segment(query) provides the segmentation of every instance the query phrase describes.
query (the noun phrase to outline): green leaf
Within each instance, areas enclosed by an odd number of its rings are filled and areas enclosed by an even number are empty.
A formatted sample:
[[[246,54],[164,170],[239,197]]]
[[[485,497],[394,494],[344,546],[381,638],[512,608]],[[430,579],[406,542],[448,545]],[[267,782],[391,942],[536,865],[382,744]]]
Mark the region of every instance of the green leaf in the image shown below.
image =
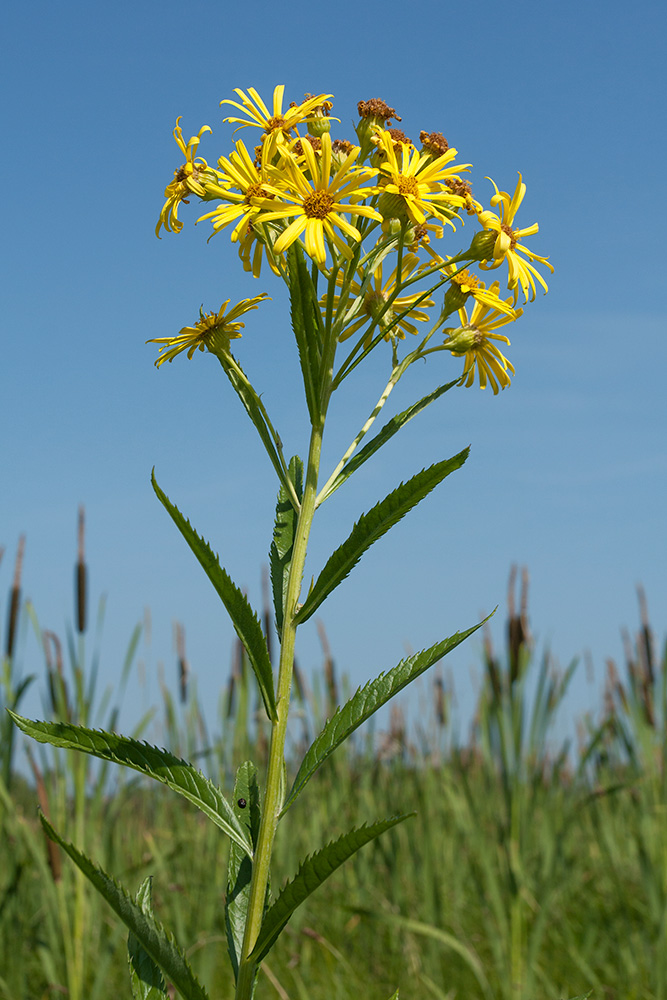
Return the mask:
[[[222,353],[218,358],[232,386],[236,392],[258,433],[280,482],[286,486],[285,466],[280,437],[274,428],[260,397],[243,371],[238,361],[230,355]]]
[[[155,963],[160,967],[182,996],[188,1000],[208,1000],[208,995],[197,979],[182,951],[156,918],[135,902],[124,887],[90,860],[72,844],[65,841],[60,837],[41,813],[40,819],[46,834],[66,852],[126,925]]]
[[[350,572],[367,549],[382,536],[449,474],[463,465],[469,453],[468,447],[457,455],[423,470],[401,485],[376,505],[367,514],[362,514],[346,541],[331,555],[310,592],[305,602],[294,618],[295,623],[301,624],[309,618],[326,598]]]
[[[131,988],[133,1000],[165,1000],[168,996],[165,982],[160,968],[154,961],[131,930],[128,936],[128,959],[130,971]],[[143,882],[136,897],[135,901],[144,915],[153,916],[152,905],[152,877],[148,876]]]
[[[362,465],[402,427],[415,416],[451,388],[458,384],[461,380],[457,379],[439,387],[404,411],[396,415],[384,425],[378,433],[351,457],[323,494],[318,497],[318,506],[334,492]]]
[[[286,592],[298,517],[285,488],[281,486],[278,494],[275,523],[269,558],[276,626],[279,636],[282,632]],[[290,460],[289,473],[297,498],[301,501],[303,494],[303,462],[297,455]]]
[[[343,706],[339,707],[306,752],[282,811],[283,815],[303,789],[314,773],[339,745],[345,741],[352,733],[395,695],[442,658],[488,621],[488,618],[461,633],[456,633],[430,647],[400,661],[394,668],[372,680],[358,690]]]
[[[252,873],[252,859],[247,852],[241,849],[233,842],[230,846],[227,874],[227,883],[225,907],[225,920],[229,953],[236,981],[238,977],[238,969],[246,923],[250,894],[250,888]],[[260,800],[256,766],[248,760],[238,767],[234,789],[234,812],[247,837],[255,847],[259,830],[260,818]]]
[[[158,498],[170,515],[204,570],[228,612],[237,635],[247,651],[264,703],[269,720],[275,721],[276,713],[273,676],[266,639],[258,617],[243,593],[233,582],[205,540],[198,535],[189,522],[158,486],[153,472],[151,476],[152,484]]]
[[[193,803],[246,852],[252,854],[252,845],[246,833],[220,789],[192,765],[167,751],[130,738],[63,722],[52,723],[29,720],[10,712],[20,731],[40,742],[64,748],[77,750],[98,758],[124,765],[161,782]]]
[[[287,251],[291,316],[304,383],[307,404],[311,421],[314,425],[319,420],[321,372],[322,357],[321,350],[321,334],[322,320],[313,283],[300,244],[296,240]]]
[[[259,934],[250,958],[258,963],[266,956],[298,906],[313,892],[345,861],[363,846],[387,830],[415,814],[410,813],[397,816],[352,830],[335,841],[328,844],[302,862],[296,875],[282,890],[275,901],[266,912]]]

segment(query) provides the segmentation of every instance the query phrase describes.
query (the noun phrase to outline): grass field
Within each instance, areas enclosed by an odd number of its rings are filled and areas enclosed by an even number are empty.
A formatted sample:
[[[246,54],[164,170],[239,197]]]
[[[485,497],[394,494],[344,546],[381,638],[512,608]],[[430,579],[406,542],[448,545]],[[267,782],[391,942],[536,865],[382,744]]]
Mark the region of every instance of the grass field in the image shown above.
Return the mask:
[[[667,777],[665,741],[667,654],[659,655],[645,612],[622,667],[611,665],[599,723],[582,728],[576,749],[555,749],[549,731],[574,668],[561,673],[530,645],[525,596],[508,610],[506,649],[498,653],[485,643],[482,686],[470,738],[453,746],[448,721],[449,695],[436,669],[430,678],[432,715],[416,732],[405,725],[399,702],[385,731],[370,738],[363,730],[327,762],[314,780],[318,791],[289,812],[276,845],[274,885],[293,874],[298,858],[349,826],[412,809],[417,815],[364,849],[300,908],[262,970],[257,996],[308,1000],[387,1000],[399,986],[402,998],[465,998],[469,1000],[556,1000],[592,991],[593,998],[667,1000]],[[226,955],[223,898],[228,845],[221,832],[158,785],[132,779],[132,773],[91,763],[88,757],[34,744],[28,748],[33,778],[28,782],[15,771],[18,740],[4,711],[0,727],[0,999],[5,1000],[108,1000],[128,996],[126,931],[67,858],[45,839],[36,817],[38,804],[56,828],[134,891],[152,874],[155,912],[182,944],[211,997],[232,998],[233,984]],[[266,754],[266,735],[258,718],[242,648],[234,654],[222,737],[208,739],[184,672],[180,692],[163,691],[161,710],[171,750],[198,762],[212,778],[228,788],[235,764],[250,757],[261,766]],[[29,667],[40,676],[52,719],[89,724],[96,695],[94,669],[84,663],[85,609],[79,606],[64,660],[56,637],[41,635],[46,661]],[[326,656],[313,696],[297,683],[293,697],[301,702],[291,739],[295,755],[340,700],[333,661]],[[20,570],[7,605],[1,704],[19,710],[24,689],[13,671],[14,617],[20,609]],[[128,651],[125,674],[132,670],[137,632]],[[111,717],[105,725],[122,731],[122,718]]]

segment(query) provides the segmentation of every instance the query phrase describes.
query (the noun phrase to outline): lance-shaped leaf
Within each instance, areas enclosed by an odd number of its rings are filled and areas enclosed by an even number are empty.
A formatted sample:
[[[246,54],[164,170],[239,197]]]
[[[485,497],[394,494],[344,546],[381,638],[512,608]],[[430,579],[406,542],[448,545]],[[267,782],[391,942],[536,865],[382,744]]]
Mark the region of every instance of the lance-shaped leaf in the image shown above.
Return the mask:
[[[282,811],[284,814],[322,763],[361,725],[396,694],[436,663],[478,629],[487,621],[489,617],[461,633],[456,633],[430,647],[400,661],[397,666],[375,678],[359,689],[343,706],[339,707],[306,752]]]
[[[278,494],[273,539],[270,549],[270,569],[276,625],[279,636],[282,633],[285,599],[298,517],[285,488],[281,486]],[[290,460],[289,473],[297,498],[301,501],[303,494],[303,462],[297,455]]]
[[[10,712],[20,731],[40,742],[68,749],[77,750],[106,761],[111,761],[131,768],[164,784],[190,801],[206,815],[242,849],[252,854],[252,843],[219,788],[192,765],[167,751],[127,737],[63,722],[54,723],[29,720]]]
[[[227,874],[227,885],[225,907],[225,920],[229,954],[233,969],[235,981],[238,977],[238,969],[246,923],[250,894],[250,886],[252,874],[252,858],[233,842],[230,846]],[[248,838],[255,848],[260,824],[260,799],[255,766],[252,762],[246,761],[238,768],[234,789],[234,811]]]
[[[389,420],[378,433],[351,457],[330,484],[317,499],[318,506],[346,481],[350,476],[411,419],[455,385],[461,381],[457,379],[441,386]]]
[[[423,470],[401,485],[376,505],[367,514],[362,514],[346,541],[330,556],[303,605],[294,618],[297,625],[305,622],[333,590],[350,572],[367,549],[382,536],[449,474],[462,466],[470,452],[467,447],[457,455]]]
[[[310,417],[313,424],[319,421],[321,372],[321,327],[322,321],[312,280],[301,247],[297,240],[287,251],[291,316],[304,383],[306,399]]]
[[[148,954],[160,967],[182,996],[188,1000],[208,1000],[208,995],[199,982],[182,951],[156,918],[135,902],[124,887],[90,860],[72,844],[63,840],[41,814],[40,819],[46,834],[66,852],[126,925]]]
[[[128,958],[130,973],[130,981],[133,1000],[167,1000],[168,995],[165,982],[160,968],[133,933],[130,931],[128,937]],[[145,879],[140,888],[135,901],[143,913],[153,918],[152,903],[152,876]]]
[[[205,540],[199,536],[190,523],[159,487],[153,471],[151,478],[152,484],[158,498],[170,515],[204,570],[226,609],[238,636],[246,650],[261,693],[269,720],[275,720],[276,712],[273,677],[266,639],[258,617],[244,594],[233,582]]]
[[[236,392],[258,433],[280,482],[286,486],[285,466],[280,437],[274,428],[262,401],[260,397],[246,376],[238,361],[230,355],[220,354],[219,360],[232,386]]]
[[[274,944],[296,908],[330,876],[345,861],[368,842],[374,839],[387,830],[415,814],[409,813],[397,816],[352,830],[335,841],[330,843],[302,862],[296,875],[282,890],[275,901],[266,912],[261,928],[250,958],[259,964]]]

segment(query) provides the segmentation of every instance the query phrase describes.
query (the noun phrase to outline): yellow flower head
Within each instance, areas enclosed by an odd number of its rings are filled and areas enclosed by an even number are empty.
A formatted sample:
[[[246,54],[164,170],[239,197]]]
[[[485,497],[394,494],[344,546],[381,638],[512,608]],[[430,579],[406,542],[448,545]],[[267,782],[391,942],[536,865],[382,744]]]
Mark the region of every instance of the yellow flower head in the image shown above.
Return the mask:
[[[206,192],[201,183],[204,173],[210,170],[206,161],[201,158],[195,158],[195,154],[203,133],[213,131],[205,124],[196,136],[192,136],[186,144],[179,123],[182,118],[178,117],[173,133],[175,140],[185,157],[185,163],[174,172],[174,179],[165,189],[166,200],[156,227],[156,234],[160,239],[160,230],[163,226],[167,231],[180,232],[182,225],[177,216],[178,207],[181,202],[188,203],[187,196],[192,192],[204,198]],[[216,173],[212,172],[214,178]]]
[[[513,195],[499,191],[495,182],[490,179],[496,191],[490,202],[493,207],[500,204],[501,208],[500,216],[490,210],[479,212],[479,219],[484,229],[497,233],[493,251],[493,260],[483,262],[479,265],[485,270],[495,269],[507,260],[509,272],[508,288],[513,291],[516,302],[519,284],[528,302],[530,288],[530,299],[534,300],[536,292],[535,279],[540,283],[547,293],[548,287],[543,277],[530,262],[537,261],[546,266],[553,274],[554,268],[545,257],[537,255],[519,242],[523,237],[537,233],[540,227],[537,223],[525,228],[519,229],[514,227],[514,217],[525,195],[526,187],[519,172],[519,179]]]
[[[242,104],[225,98],[220,105],[229,104],[245,114],[245,118],[232,117],[224,118],[225,122],[238,124],[239,128],[252,126],[264,129],[262,159],[267,163],[271,163],[278,146],[284,144],[297,125],[322,118],[322,107],[333,95],[322,94],[308,97],[302,104],[291,106],[283,112],[284,85],[279,85],[274,89],[272,114],[254,88],[248,88],[248,94],[237,88],[234,92],[240,97]]]
[[[258,308],[259,303],[268,297],[265,292],[255,297],[243,300],[236,305],[225,315],[227,307],[231,300],[226,300],[217,313],[213,312],[204,315],[200,310],[200,318],[194,326],[182,328],[177,337],[153,338],[147,341],[160,344],[159,356],[155,363],[158,368],[166,361],[170,362],[179,354],[187,350],[188,360],[193,357],[195,350],[207,350],[215,354],[228,352],[231,340],[242,337],[240,330],[246,325],[237,318],[251,310]]]
[[[510,385],[510,374],[516,373],[513,365],[501,352],[495,341],[500,341],[510,345],[508,337],[494,331],[522,315],[522,309],[510,310],[510,315],[477,300],[469,320],[464,306],[459,311],[461,326],[458,330],[451,331],[444,343],[444,347],[450,350],[454,356],[464,356],[464,369],[459,383],[469,387],[474,383],[476,370],[482,390],[490,383],[494,394]],[[494,282],[489,291],[497,297],[500,283]]]
[[[224,203],[211,212],[200,217],[197,221],[211,220],[215,234],[233,221],[238,220],[230,238],[235,242],[244,234],[252,220],[257,214],[262,200],[270,199],[271,195],[263,188],[266,178],[263,167],[257,168],[242,141],[238,141],[229,158],[221,157],[218,162],[223,183],[226,187],[216,192]]]
[[[422,309],[431,307],[435,304],[431,298],[423,298],[420,292],[394,298],[389,308],[387,303],[398,287],[412,277],[420,266],[420,259],[414,254],[404,254],[399,275],[398,264],[393,270],[387,279],[383,281],[383,266],[382,261],[374,271],[371,283],[364,294],[359,315],[340,335],[340,341],[346,340],[370,321],[375,319],[386,340],[405,339],[406,332],[415,335],[419,332],[412,321],[426,322],[430,316]],[[353,281],[350,285],[350,296],[357,297],[361,295],[361,282]],[[371,332],[364,342],[366,347],[371,341]],[[335,312],[338,300],[335,296],[333,308]],[[342,284],[343,280],[342,274],[338,280],[338,284]],[[326,303],[326,295],[322,301],[323,308]]]
[[[457,155],[457,150],[452,148],[433,159],[430,152],[423,153],[406,143],[395,144],[389,131],[385,129],[377,132],[377,145],[381,155],[380,170],[385,176],[382,183],[384,204],[388,214],[405,214],[414,224],[421,225],[429,217],[435,217],[453,226],[450,216],[466,203],[465,198],[452,192],[446,182],[460,172],[468,170],[470,165],[450,165]],[[396,148],[397,144],[400,148],[400,164]],[[392,200],[386,195],[394,195]]]
[[[280,147],[281,161],[279,166],[266,168],[272,183],[264,187],[275,198],[263,202],[254,223],[295,218],[280,235],[274,245],[275,253],[283,253],[303,232],[306,252],[320,268],[326,264],[325,236],[332,241],[340,253],[349,260],[354,254],[349,245],[336,231],[335,226],[348,238],[358,242],[361,238],[359,230],[344,218],[341,212],[382,221],[382,216],[373,208],[355,203],[376,191],[373,187],[364,186],[374,172],[364,168],[353,168],[359,152],[359,147],[353,147],[332,177],[332,146],[330,134],[326,133],[321,136],[321,150],[318,156],[309,142],[301,143],[302,158],[298,158],[291,149]],[[354,198],[352,203],[344,203],[343,198]]]

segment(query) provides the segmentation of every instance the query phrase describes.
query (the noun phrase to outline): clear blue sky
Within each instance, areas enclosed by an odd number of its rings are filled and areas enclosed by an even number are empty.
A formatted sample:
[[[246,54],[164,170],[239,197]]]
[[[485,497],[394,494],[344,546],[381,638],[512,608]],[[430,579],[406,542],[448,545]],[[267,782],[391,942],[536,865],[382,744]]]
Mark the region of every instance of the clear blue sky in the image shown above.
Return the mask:
[[[148,477],[154,464],[161,485],[221,554],[223,564],[257,604],[272,526],[275,488],[267,460],[214,358],[202,355],[155,370],[149,337],[172,335],[206,309],[267,289],[274,302],[250,316],[237,354],[263,395],[290,452],[305,450],[303,404],[297,404],[296,360],[281,287],[242,275],[225,234],[208,245],[194,204],[182,210],[183,234],[154,239],[164,188],[181,159],[170,132],[179,114],[187,137],[209,123],[203,156],[228,150],[231,136],[218,101],[254,85],[267,98],[279,82],[297,102],[304,93],[333,92],[336,112],[350,133],[358,100],[378,96],[399,110],[406,133],[440,130],[474,168],[475,193],[486,196],[485,174],[511,192],[520,169],[528,186],[520,221],[541,223],[532,245],[555,264],[550,294],[534,303],[512,331],[513,386],[499,396],[461,388],[443,397],[326,507],[314,537],[309,571],[315,573],[358,515],[423,466],[472,445],[470,460],[372,550],[321,611],[338,665],[358,684],[415,650],[471,623],[504,600],[510,563],[527,564],[532,574],[532,628],[563,663],[590,649],[600,687],[605,656],[620,656],[619,626],[637,622],[635,584],[643,581],[657,631],[664,636],[667,587],[665,553],[667,331],[664,306],[665,9],[662,3],[428,2],[274,6],[197,2],[36,3],[28,0],[5,13],[3,66],[2,359],[0,367],[0,543],[7,545],[0,586],[8,589],[18,534],[27,534],[24,592],[33,599],[43,626],[61,632],[71,612],[77,505],[86,504],[92,595],[109,594],[101,671],[106,684],[117,679],[124,645],[147,604],[153,613],[152,696],[157,660],[175,677],[171,622],[184,622],[189,657],[210,710],[228,673],[232,631],[206,580],[152,493]],[[334,408],[325,462],[335,461],[380,392],[382,371],[372,366]],[[399,408],[444,379],[426,365],[396,395]],[[473,639],[449,659],[461,687],[479,647]],[[314,627],[307,626],[299,649],[305,669],[321,662]],[[571,712],[594,700],[582,670]],[[40,670],[39,652],[28,642],[25,670]]]

